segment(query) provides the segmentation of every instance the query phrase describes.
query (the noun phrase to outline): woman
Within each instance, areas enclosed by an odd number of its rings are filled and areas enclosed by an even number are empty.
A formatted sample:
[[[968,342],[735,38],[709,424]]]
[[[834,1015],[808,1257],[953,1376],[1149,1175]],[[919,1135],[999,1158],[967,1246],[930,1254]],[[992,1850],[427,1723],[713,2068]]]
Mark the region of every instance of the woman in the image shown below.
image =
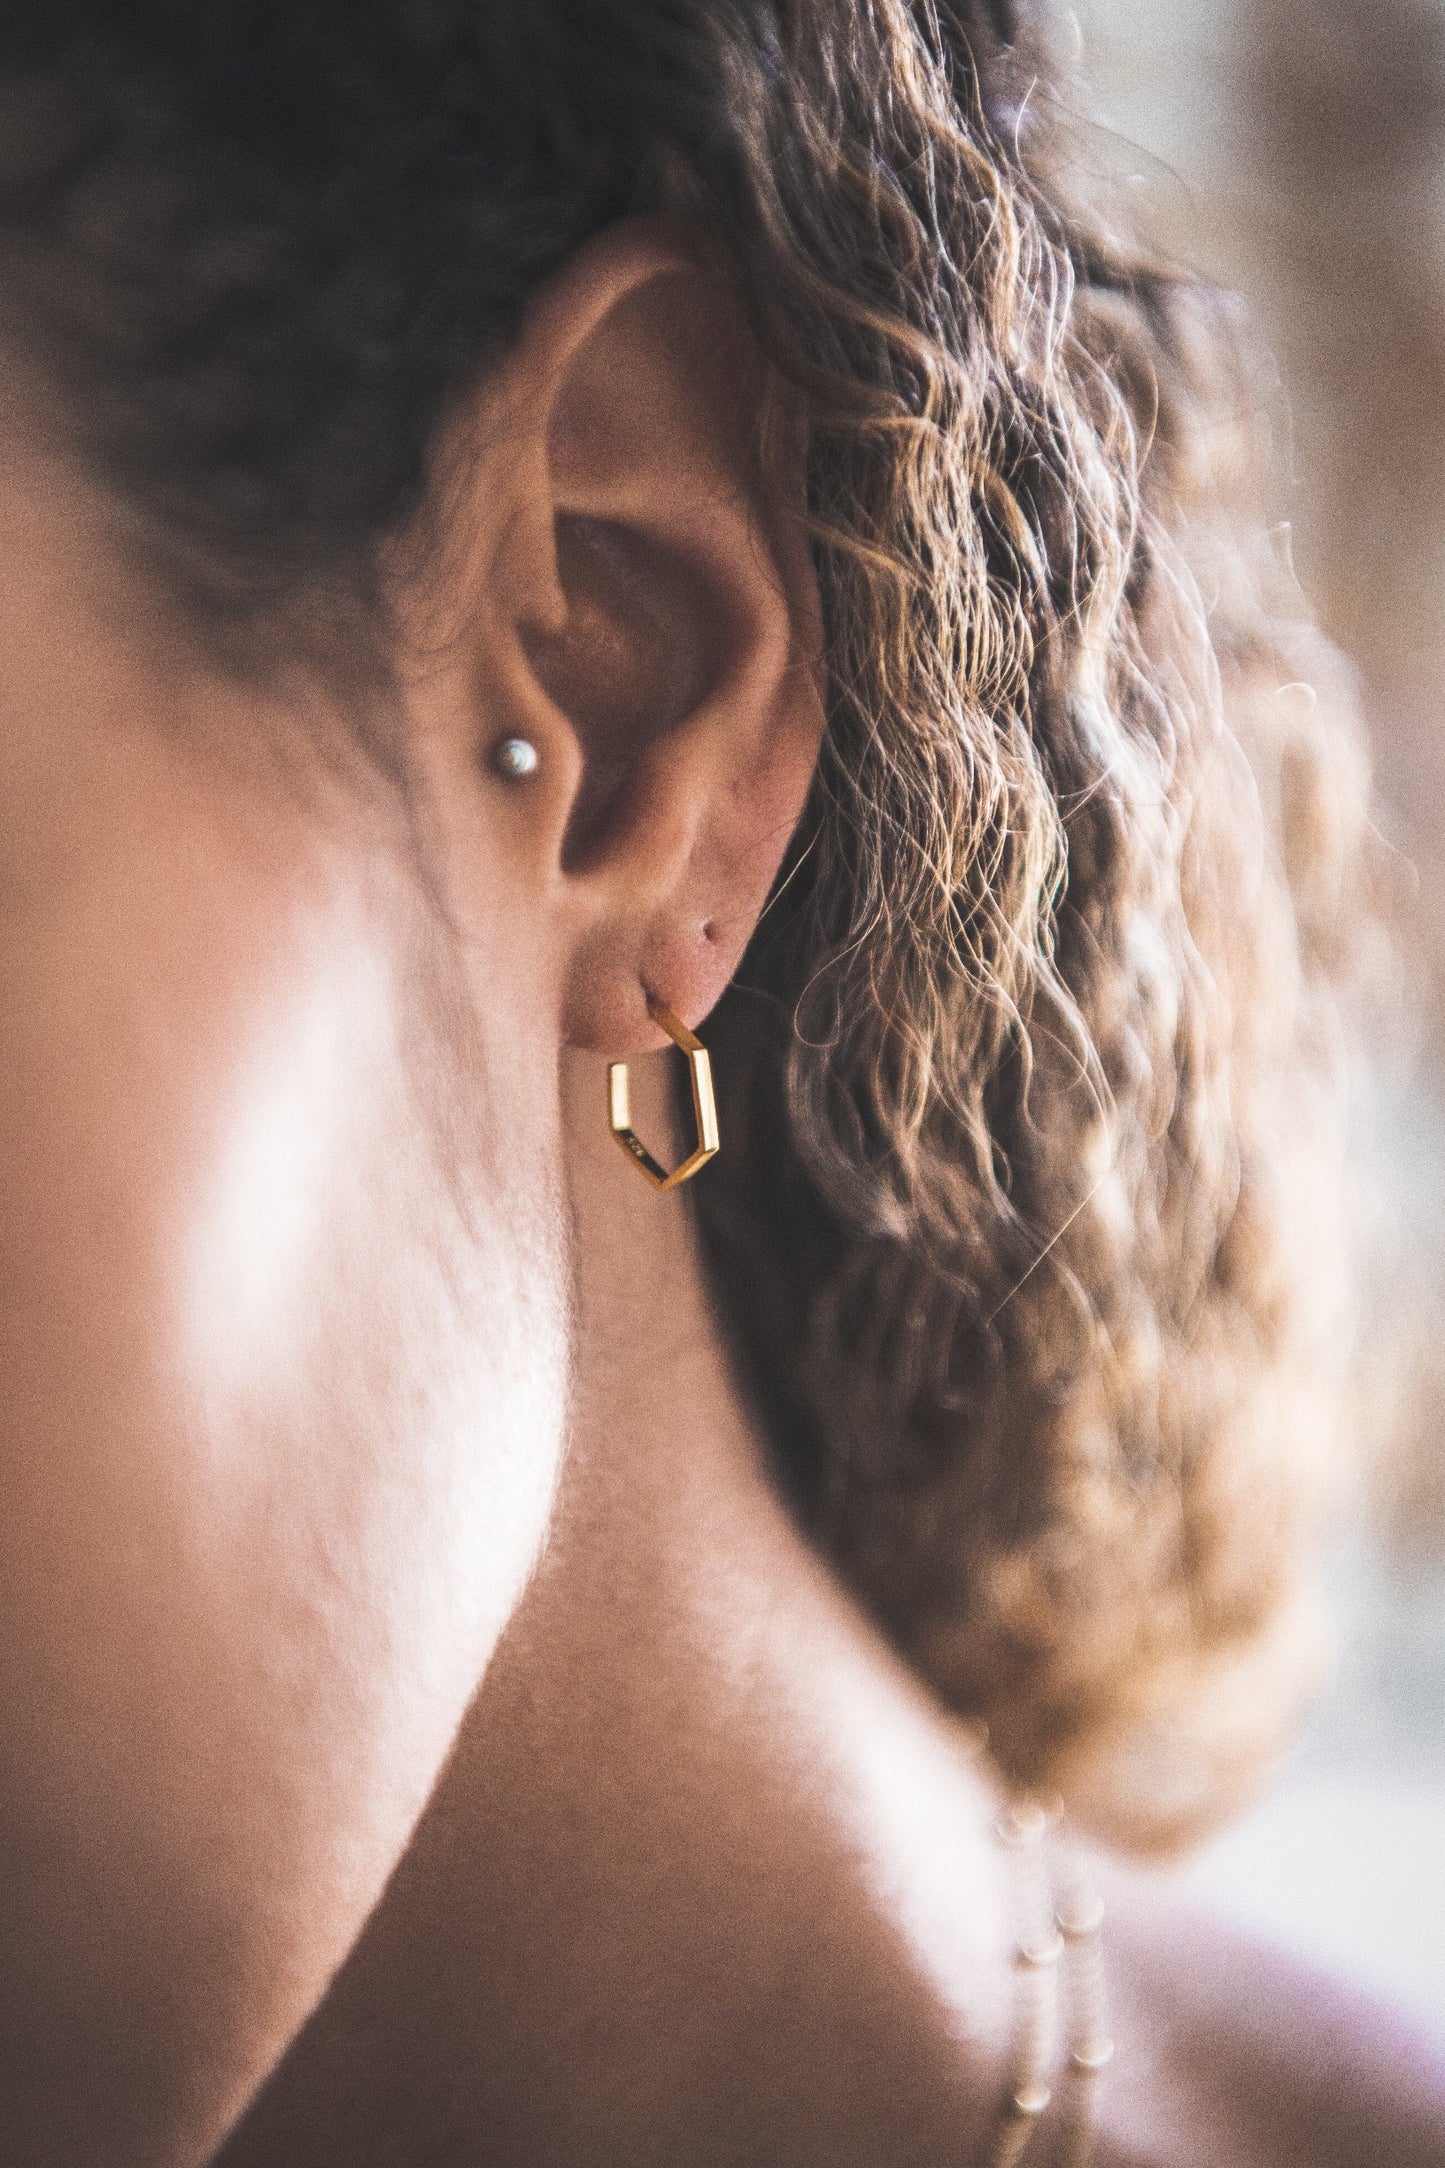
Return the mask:
[[[1016,2020],[984,1787],[780,1506],[764,1446],[814,1535],[1015,1786],[1056,1787],[1100,1829],[1175,1835],[1220,1809],[1263,1762],[1301,1670],[1292,1585],[1308,1472],[1325,1454],[1337,1170],[1331,1018],[1359,906],[1360,781],[1347,730],[1302,697],[1283,577],[1231,522],[1226,342],[1208,307],[1069,213],[1004,13],[827,4],[76,4],[1,31],[6,478],[4,962],[5,1857],[4,2129],[16,2160],[201,2161],[235,2123],[237,2159],[962,2158],[994,2142]],[[1287,2158],[1281,2111],[1341,2159],[1433,2157],[1428,2083],[1361,2043],[1321,2091],[1287,2038],[1243,2070],[1238,2022],[1211,2059],[1213,2157]],[[712,1025],[726,1148],[696,1191],[711,1282],[678,1202],[655,1199],[602,1132],[601,1077],[558,1067],[663,1045],[659,1007],[695,1025],[737,980]],[[1167,2150],[1197,2123],[1196,2005],[1162,2024],[1149,1923],[1123,1989],[1147,2015],[1110,2144]],[[472,1701],[545,1532],[575,1354],[577,1450],[555,1552],[486,1691]]]

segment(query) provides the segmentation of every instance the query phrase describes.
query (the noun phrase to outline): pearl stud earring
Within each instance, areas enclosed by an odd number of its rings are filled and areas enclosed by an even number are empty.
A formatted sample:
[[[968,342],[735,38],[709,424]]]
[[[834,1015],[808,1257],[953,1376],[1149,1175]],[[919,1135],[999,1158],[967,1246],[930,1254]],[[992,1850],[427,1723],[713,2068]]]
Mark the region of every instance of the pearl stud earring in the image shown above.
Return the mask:
[[[534,774],[539,764],[539,754],[534,744],[522,737],[508,737],[497,744],[492,753],[492,764],[496,772],[504,779],[511,781],[525,780]]]

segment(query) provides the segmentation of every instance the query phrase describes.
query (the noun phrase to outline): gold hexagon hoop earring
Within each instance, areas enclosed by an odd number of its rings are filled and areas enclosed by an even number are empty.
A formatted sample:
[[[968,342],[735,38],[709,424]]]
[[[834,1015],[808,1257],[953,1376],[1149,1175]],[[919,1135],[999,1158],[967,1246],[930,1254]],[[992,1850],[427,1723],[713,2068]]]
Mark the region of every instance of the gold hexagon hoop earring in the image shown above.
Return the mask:
[[[658,1162],[631,1127],[629,1070],[626,1062],[611,1063],[608,1070],[609,1126],[616,1140],[653,1187],[661,1191],[673,1189],[689,1180],[721,1149],[709,1056],[701,1041],[663,1004],[648,998],[648,1013],[685,1055],[688,1062],[697,1141],[695,1147],[670,1173]]]

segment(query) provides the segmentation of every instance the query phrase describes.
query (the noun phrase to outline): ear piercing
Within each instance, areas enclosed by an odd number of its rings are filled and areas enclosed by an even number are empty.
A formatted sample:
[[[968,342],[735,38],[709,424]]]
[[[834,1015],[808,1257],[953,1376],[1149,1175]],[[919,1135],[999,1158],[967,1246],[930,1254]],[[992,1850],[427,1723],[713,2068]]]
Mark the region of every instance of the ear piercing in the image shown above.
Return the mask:
[[[496,773],[506,781],[524,781],[535,773],[539,764],[539,756],[536,746],[525,738],[513,736],[503,739],[493,749],[491,763]]]

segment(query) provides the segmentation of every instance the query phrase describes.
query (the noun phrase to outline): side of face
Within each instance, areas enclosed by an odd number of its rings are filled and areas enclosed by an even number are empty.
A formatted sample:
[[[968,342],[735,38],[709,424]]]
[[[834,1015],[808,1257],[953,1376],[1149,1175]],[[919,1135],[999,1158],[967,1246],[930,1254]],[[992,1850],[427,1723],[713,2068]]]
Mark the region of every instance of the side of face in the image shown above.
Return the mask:
[[[61,484],[10,468],[1,519],[9,527],[0,698],[0,1396],[7,1530],[0,1542],[0,1675],[8,1769],[1,1806],[8,1883],[25,1894],[0,2021],[0,2069],[26,2070],[37,2129],[75,2114],[71,2158],[93,2157],[94,2130],[134,2114],[138,2158],[161,2122],[198,2137],[251,2064],[273,2053],[368,1911],[412,1824],[541,1544],[562,1444],[569,1340],[556,1133],[556,1019],[534,998],[536,921],[506,881],[505,837],[483,861],[476,906],[497,937],[463,977],[451,928],[424,889],[407,824],[382,791],[271,751],[319,722],[171,663],[115,620],[119,595]],[[137,1994],[169,2062],[195,2071],[195,2100],[147,2100],[135,2079]],[[209,2038],[201,2012],[216,1985],[246,2045]],[[136,1949],[155,1952],[155,1976],[136,1981]]]
[[[805,553],[755,473],[737,375],[716,363],[747,348],[732,302],[657,228],[605,235],[540,296],[505,367],[482,394],[446,493],[445,531],[409,572],[396,718],[409,792],[314,750],[337,725],[330,694],[293,676],[245,686],[206,666],[147,597],[100,494],[10,413],[0,434],[0,530],[11,572],[0,600],[0,1444],[8,1508],[0,1538],[0,1849],[20,1902],[0,1935],[0,2120],[35,2157],[194,2160],[212,2147],[324,1989],[403,1849],[542,1543],[564,1440],[570,1329],[558,1066],[564,1044],[620,1055],[657,1044],[650,994],[698,1021],[735,967],[801,807],[819,741],[815,607]],[[509,781],[492,752],[518,734],[537,748],[536,773]]]

